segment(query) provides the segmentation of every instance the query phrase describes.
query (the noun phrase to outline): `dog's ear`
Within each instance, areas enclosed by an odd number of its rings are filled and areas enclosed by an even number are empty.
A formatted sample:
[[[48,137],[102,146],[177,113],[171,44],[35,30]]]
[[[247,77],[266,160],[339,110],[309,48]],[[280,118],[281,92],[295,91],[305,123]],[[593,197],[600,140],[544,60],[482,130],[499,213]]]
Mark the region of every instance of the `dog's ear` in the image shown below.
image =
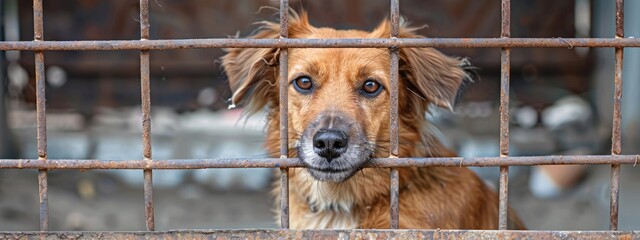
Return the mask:
[[[449,57],[432,48],[405,48],[400,51],[400,61],[399,66],[400,76],[409,83],[408,86],[413,86],[424,98],[429,100],[436,105],[442,107],[452,109],[455,102],[458,91],[467,75],[463,67],[467,65],[466,60]]]
[[[249,100],[248,106],[251,113],[260,110],[270,101],[269,96],[271,95],[272,87],[276,82],[276,71],[278,60],[278,50],[271,48],[235,48],[233,49],[227,49],[228,53],[222,57],[222,65],[227,75],[232,93],[231,102],[230,104],[234,106],[242,101],[249,93],[253,92],[254,97]],[[280,32],[267,24],[261,31],[251,38],[278,38]]]
[[[222,59],[222,65],[227,75],[232,93],[231,102],[232,106],[241,102],[247,97],[249,101],[245,104],[249,113],[254,113],[258,111],[268,104],[271,103],[277,106],[278,102],[278,83],[279,49],[275,48],[236,48],[232,49],[226,49],[227,53]],[[290,12],[289,36],[293,37],[311,30],[313,27],[309,24],[307,14],[304,12],[299,15],[294,12]],[[253,39],[275,39],[279,38],[280,29],[278,24],[270,22],[260,22],[261,26],[258,33],[252,36]]]
[[[468,76],[463,68],[469,64],[465,59],[461,59],[449,57],[432,48],[401,48],[400,51],[399,73],[407,88],[419,97],[441,107],[452,109],[458,92],[463,82]],[[406,27],[406,24],[402,19],[398,38],[424,38],[414,33],[418,28],[412,28]],[[388,21],[383,21],[372,33],[375,37],[386,38],[390,36],[390,25]]]

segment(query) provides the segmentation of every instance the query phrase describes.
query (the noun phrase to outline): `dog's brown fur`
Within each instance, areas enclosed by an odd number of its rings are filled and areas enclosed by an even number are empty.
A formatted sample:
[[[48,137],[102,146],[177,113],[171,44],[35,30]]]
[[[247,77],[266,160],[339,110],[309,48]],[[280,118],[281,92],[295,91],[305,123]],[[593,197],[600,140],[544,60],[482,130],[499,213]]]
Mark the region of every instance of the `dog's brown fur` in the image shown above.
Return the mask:
[[[289,76],[292,80],[302,73],[314,76],[320,86],[311,96],[304,96],[289,87],[289,137],[290,157],[297,157],[298,153],[295,148],[303,132],[311,122],[326,109],[337,109],[361,125],[369,140],[375,144],[372,157],[389,157],[389,93],[390,55],[386,49],[289,49]],[[462,167],[434,167],[416,168],[400,168],[400,228],[482,229],[497,229],[498,205],[497,194],[491,190],[471,171]],[[292,228],[389,228],[389,170],[384,168],[365,168],[344,182],[329,182],[319,181],[310,176],[305,168],[290,169],[290,215]],[[433,48],[401,48],[400,53],[399,113],[400,139],[400,157],[450,157],[456,155],[441,145],[428,131],[429,124],[424,115],[430,104],[450,108],[457,91],[466,75],[463,68],[464,60],[448,57]],[[274,153],[279,152],[278,63],[279,49],[230,49],[222,61],[233,91],[232,103],[236,103],[251,94],[247,106],[251,113],[267,107],[269,114],[267,132],[266,149]],[[289,24],[290,38],[387,38],[390,34],[390,25],[386,20],[371,32],[317,28],[309,24],[306,13],[298,15],[293,12]],[[359,99],[352,89],[363,79],[373,76],[380,80],[385,89],[378,97],[370,99]],[[266,22],[254,38],[279,38],[279,25]],[[399,38],[416,38],[415,30],[402,24]],[[524,229],[516,215],[510,214],[510,229]]]

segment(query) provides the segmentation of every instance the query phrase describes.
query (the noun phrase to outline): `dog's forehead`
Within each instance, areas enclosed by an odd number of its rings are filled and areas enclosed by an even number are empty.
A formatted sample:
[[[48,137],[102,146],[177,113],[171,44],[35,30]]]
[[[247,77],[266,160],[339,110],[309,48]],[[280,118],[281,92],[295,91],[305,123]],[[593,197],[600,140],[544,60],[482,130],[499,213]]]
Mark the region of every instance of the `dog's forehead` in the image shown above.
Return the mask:
[[[341,30],[330,28],[314,28],[313,30],[300,35],[295,37],[300,38],[305,38],[328,39],[335,39],[342,38],[340,39],[357,38],[369,38],[369,32],[358,30]]]
[[[322,81],[334,79],[348,79],[352,81],[363,80],[359,78],[365,78],[374,77],[384,82],[389,71],[389,57],[388,50],[384,48],[296,48],[289,51],[289,58],[290,70],[293,76],[303,74],[307,74],[320,78],[315,81]],[[338,30],[330,28],[315,28],[314,30],[303,35],[296,35],[295,38],[327,39],[344,38],[342,39],[357,38],[369,38],[369,32],[357,30]]]
[[[352,65],[344,65],[344,67],[355,67],[359,65],[369,65],[374,64],[389,63],[389,55],[387,49],[365,48],[364,49],[352,48],[306,48],[302,49],[291,49],[289,52],[289,56],[290,62],[305,62],[312,65],[325,64],[323,65],[340,64],[354,64]]]
[[[310,62],[311,61],[316,61],[312,64],[355,64],[353,65],[347,65],[344,67],[355,67],[359,64],[375,64],[379,62],[388,61],[389,56],[387,49],[365,48],[307,48],[305,49],[290,49],[290,56],[293,61],[298,60]],[[357,30],[339,30],[331,28],[314,28],[314,30],[303,34],[296,34],[293,38],[320,39],[342,39],[365,38],[371,38],[370,33],[365,31]]]
[[[289,56],[290,72],[314,75],[332,75],[336,74],[359,75],[386,75],[389,70],[389,55],[387,49],[375,49],[371,48],[367,49],[343,48],[316,48],[312,49],[291,49]]]

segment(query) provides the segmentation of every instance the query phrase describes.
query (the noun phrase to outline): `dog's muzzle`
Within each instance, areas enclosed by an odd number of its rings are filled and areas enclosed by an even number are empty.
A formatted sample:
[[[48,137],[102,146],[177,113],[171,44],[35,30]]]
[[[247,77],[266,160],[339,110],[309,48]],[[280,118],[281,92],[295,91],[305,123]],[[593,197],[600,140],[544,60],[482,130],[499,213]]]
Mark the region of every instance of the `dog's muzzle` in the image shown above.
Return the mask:
[[[354,120],[343,113],[333,111],[320,114],[316,119],[306,127],[299,141],[298,148],[298,152],[306,167],[311,176],[320,181],[342,182],[348,179],[360,170],[365,163],[370,159],[373,152],[371,148],[361,125]]]

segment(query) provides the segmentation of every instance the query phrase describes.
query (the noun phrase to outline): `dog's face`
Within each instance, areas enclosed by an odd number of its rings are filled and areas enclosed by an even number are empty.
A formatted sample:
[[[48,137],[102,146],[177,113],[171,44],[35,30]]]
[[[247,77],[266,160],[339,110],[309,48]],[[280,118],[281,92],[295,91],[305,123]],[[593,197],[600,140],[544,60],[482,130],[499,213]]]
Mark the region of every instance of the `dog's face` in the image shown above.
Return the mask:
[[[389,141],[390,57],[387,49],[366,48],[362,49],[338,48],[318,49],[289,49],[288,79],[289,135],[300,159],[304,162],[310,175],[319,181],[343,182],[359,171],[374,156],[388,156]],[[414,132],[409,134],[419,135],[420,125],[424,123],[424,114],[430,103],[450,108],[454,97],[465,75],[460,60],[447,57],[432,48],[417,49],[401,49],[400,54],[399,112],[401,128]],[[251,92],[249,100],[250,110],[254,112],[268,105],[272,113],[278,111],[278,49],[232,49],[222,60],[234,94],[231,101],[238,102]],[[389,24],[385,22],[372,32],[312,27],[308,22],[305,13],[299,17],[294,14],[289,30],[291,38],[389,38]],[[255,38],[278,38],[278,25],[267,23],[264,29]],[[409,29],[403,27],[399,37],[418,37]]]
[[[389,57],[386,49],[292,49],[290,54],[289,83],[289,114],[292,127],[291,131],[300,132],[297,148],[298,155],[305,163],[310,174],[318,180],[339,182],[347,179],[357,172],[373,155],[377,138],[380,131],[388,131],[389,119]],[[335,36],[336,30],[323,29],[308,38],[320,38],[324,36]],[[363,32],[352,32],[341,37],[367,37]]]

